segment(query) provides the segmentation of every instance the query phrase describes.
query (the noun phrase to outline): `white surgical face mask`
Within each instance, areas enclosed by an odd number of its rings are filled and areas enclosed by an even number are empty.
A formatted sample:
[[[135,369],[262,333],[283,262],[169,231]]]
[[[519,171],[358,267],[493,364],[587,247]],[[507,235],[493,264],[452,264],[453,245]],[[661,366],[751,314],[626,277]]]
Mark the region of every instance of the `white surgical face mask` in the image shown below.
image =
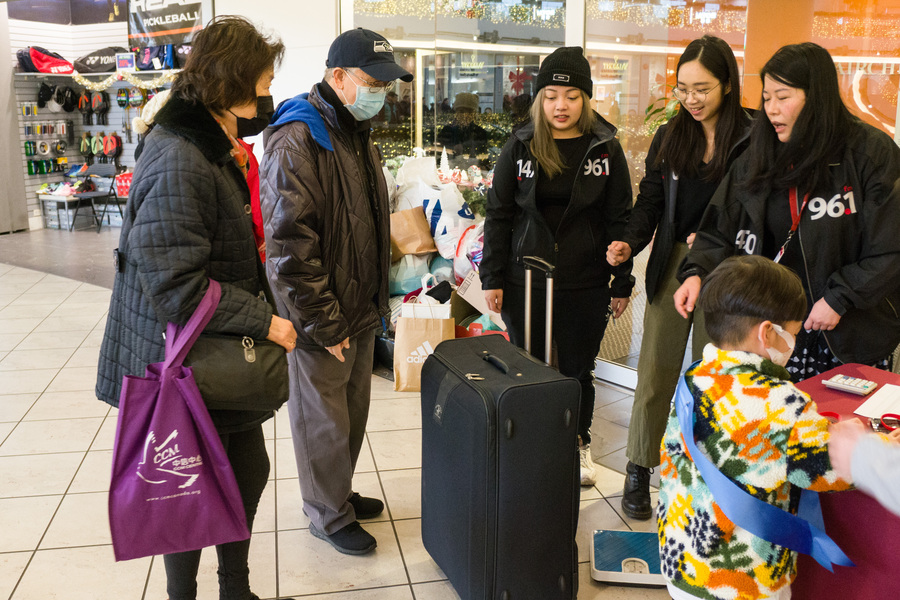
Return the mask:
[[[386,98],[387,88],[381,88],[361,85],[356,83],[353,75],[345,71],[357,89],[356,99],[353,104],[346,104],[346,98],[340,89],[341,95],[345,102],[344,106],[357,121],[364,121],[372,118],[378,114],[383,106]]]
[[[772,324],[777,335],[783,339],[788,346],[789,350],[785,352],[780,351],[773,347],[767,347],[766,350],[772,362],[783,367],[787,365],[796,343],[795,337],[780,326],[776,324]]]

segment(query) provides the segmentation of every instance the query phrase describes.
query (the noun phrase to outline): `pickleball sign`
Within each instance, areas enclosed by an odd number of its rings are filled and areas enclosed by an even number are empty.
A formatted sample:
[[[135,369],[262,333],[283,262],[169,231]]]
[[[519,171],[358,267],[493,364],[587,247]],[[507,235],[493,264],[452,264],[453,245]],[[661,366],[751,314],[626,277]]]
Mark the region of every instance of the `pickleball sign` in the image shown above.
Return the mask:
[[[190,43],[195,32],[203,28],[204,0],[129,0],[128,36],[130,46],[159,46],[169,44]]]

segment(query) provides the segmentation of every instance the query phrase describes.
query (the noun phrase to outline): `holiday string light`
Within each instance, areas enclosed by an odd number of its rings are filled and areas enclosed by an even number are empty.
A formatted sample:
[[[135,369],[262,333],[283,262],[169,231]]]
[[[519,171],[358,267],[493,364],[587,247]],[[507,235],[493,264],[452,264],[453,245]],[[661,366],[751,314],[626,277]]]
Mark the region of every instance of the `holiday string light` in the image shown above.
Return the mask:
[[[844,39],[865,38],[870,41],[883,46],[884,50],[897,50],[897,41],[900,37],[900,20],[896,16],[874,17],[858,17],[845,15],[830,14],[814,16],[812,33],[814,37]]]
[[[174,79],[176,72],[164,72],[157,76],[151,79],[143,79],[134,75],[133,73],[124,71],[116,71],[104,79],[93,81],[88,79],[77,72],[73,72],[72,77],[78,84],[87,89],[93,91],[99,91],[107,89],[111,87],[118,81],[124,80],[133,86],[147,90],[161,87],[169,83]]]
[[[458,17],[496,24],[512,23],[529,25],[547,29],[562,29],[565,25],[565,8],[555,9],[552,14],[531,5],[517,4],[510,5],[482,0],[384,0],[379,1],[357,0],[354,4],[354,12],[356,16],[408,16],[427,19]]]
[[[461,17],[496,24],[513,23],[549,28],[561,28],[565,26],[565,8],[556,9],[549,18],[547,12],[532,4],[511,4],[478,0],[355,0],[354,13],[360,16],[408,16],[427,19]],[[591,1],[586,4],[587,21],[599,20],[633,24],[643,27],[665,27],[717,34],[746,31],[746,9],[737,7],[706,11],[682,6],[667,6],[652,4],[636,4],[630,1]],[[855,16],[848,13],[820,13],[813,17],[813,37],[845,39],[866,38],[876,43],[885,50],[896,50],[896,40],[900,39],[900,20],[893,15],[875,16]]]

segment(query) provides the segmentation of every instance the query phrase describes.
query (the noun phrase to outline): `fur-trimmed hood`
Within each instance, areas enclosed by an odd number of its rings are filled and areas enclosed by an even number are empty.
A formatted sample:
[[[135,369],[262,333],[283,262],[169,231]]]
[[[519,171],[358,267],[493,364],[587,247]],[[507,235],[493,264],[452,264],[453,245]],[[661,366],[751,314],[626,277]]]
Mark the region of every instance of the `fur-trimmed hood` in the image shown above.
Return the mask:
[[[181,137],[186,139],[199,148],[208,161],[220,164],[231,159],[232,144],[216,120],[206,107],[198,103],[190,102],[175,94],[170,94],[170,98],[156,115],[155,123]]]

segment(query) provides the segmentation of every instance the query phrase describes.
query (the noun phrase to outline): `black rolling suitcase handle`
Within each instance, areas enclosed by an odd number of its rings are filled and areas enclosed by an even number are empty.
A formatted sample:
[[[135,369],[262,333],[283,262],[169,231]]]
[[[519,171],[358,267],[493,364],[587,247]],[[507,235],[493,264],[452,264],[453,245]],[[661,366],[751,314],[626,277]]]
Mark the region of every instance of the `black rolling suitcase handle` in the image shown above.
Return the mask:
[[[523,260],[525,268],[525,350],[530,353],[531,349],[532,280],[532,269],[538,269],[544,272],[546,279],[546,305],[545,328],[545,362],[549,365],[551,361],[552,335],[553,293],[553,282],[555,266],[539,257],[533,256],[525,256]]]

